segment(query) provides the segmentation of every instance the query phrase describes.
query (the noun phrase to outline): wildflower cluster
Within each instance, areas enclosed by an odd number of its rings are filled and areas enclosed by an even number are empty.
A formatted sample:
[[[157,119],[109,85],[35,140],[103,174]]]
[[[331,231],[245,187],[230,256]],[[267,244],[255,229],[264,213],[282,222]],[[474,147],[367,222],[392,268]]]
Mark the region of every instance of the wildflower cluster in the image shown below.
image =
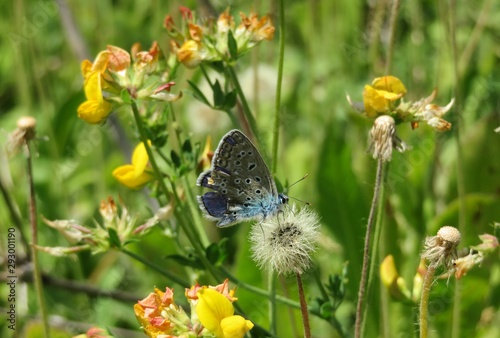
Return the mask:
[[[230,14],[228,9],[221,14],[216,21],[210,19],[202,21],[197,19],[195,13],[182,6],[182,23],[177,26],[169,14],[164,21],[164,26],[171,38],[171,47],[180,62],[189,68],[194,68],[203,62],[212,62],[224,60],[235,60],[262,41],[273,39],[275,29],[269,17],[265,16],[259,19],[256,13],[252,13],[248,16],[240,12],[240,24],[236,26],[233,16]]]
[[[167,287],[165,293],[156,288],[149,296],[135,304],[134,309],[135,314],[145,333],[150,337],[200,337],[235,338],[242,337],[254,326],[252,322],[238,315],[234,315],[234,308],[232,303],[238,299],[234,297],[235,289],[229,290],[227,278],[222,284],[215,286],[201,286],[197,284],[185,290],[185,296],[190,306],[189,316],[180,305],[174,303],[174,290]]]
[[[67,256],[75,253],[81,251],[89,250],[93,253],[105,252],[112,247],[119,247],[131,239],[134,234],[134,229],[136,225],[136,218],[131,216],[128,211],[124,206],[118,207],[113,198],[109,197],[101,202],[100,207],[100,213],[102,217],[102,223],[95,227],[89,227],[79,224],[73,220],[56,220],[52,221],[44,219],[46,224],[60,232],[73,247],[49,247],[37,246],[38,250],[43,251],[55,256]]]
[[[443,132],[451,129],[451,123],[442,118],[444,114],[450,110],[454,102],[453,98],[449,104],[443,107],[438,106],[432,103],[436,95],[436,89],[429,96],[414,102],[404,100],[407,90],[403,83],[397,78],[393,76],[386,76],[373,79],[372,85],[365,85],[363,93],[363,102],[353,102],[348,94],[347,100],[354,109],[364,114],[370,118],[374,118],[375,122],[370,134],[373,143],[372,148],[373,158],[380,158],[385,161],[390,161],[393,147],[402,152],[410,148],[398,138],[395,132],[395,125],[402,123],[409,122],[413,129],[417,128],[420,122],[425,122],[437,131]]]
[[[129,97],[136,99],[146,99],[166,101],[173,101],[179,98],[181,94],[175,95],[170,93],[170,87],[175,84],[168,80],[169,76],[168,72],[158,66],[162,54],[158,45],[155,41],[148,51],[140,51],[140,45],[136,44],[132,47],[132,55],[117,46],[108,46],[106,50],[100,52],[94,61],[84,60],[81,64],[81,69],[84,80],[84,89],[86,100],[78,108],[78,116],[85,121],[92,124],[99,124],[106,120],[114,107],[126,103],[127,99],[122,94],[125,90]]]

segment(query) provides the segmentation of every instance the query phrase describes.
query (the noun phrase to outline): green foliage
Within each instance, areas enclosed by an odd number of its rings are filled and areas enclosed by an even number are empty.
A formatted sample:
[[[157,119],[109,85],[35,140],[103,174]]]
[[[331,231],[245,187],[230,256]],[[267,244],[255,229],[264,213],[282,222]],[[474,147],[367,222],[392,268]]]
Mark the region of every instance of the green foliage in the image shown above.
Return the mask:
[[[92,325],[138,337],[143,336],[132,310],[136,300],[145,298],[155,288],[174,287],[176,296],[184,294],[184,285],[216,285],[230,277],[230,287],[237,285],[238,311],[260,327],[250,331],[254,337],[263,337],[271,330],[267,276],[255,266],[248,243],[249,223],[221,230],[211,221],[203,220],[194,197],[203,193],[195,184],[206,156],[200,148],[211,135],[213,147],[228,130],[237,127],[253,138],[266,161],[271,150],[277,72],[278,36],[239,56],[236,36],[229,30],[226,58],[190,70],[179,64],[162,76],[176,82],[170,92],[185,94],[177,101],[159,104],[148,98],[137,100],[129,90],[122,89],[115,98],[123,102],[102,125],[89,125],[77,117],[77,107],[85,101],[79,64],[85,58],[91,60],[109,44],[128,50],[138,41],[146,51],[155,40],[171,67],[169,37],[162,26],[167,13],[181,23],[180,2],[64,2],[72,17],[54,2],[29,0],[22,3],[8,1],[1,3],[2,53],[0,60],[0,181],[5,192],[0,199],[0,254],[6,257],[8,228],[16,228],[17,331],[20,336],[41,337],[40,312],[32,280],[21,274],[28,269],[31,235],[29,224],[29,197],[24,153],[6,154],[6,144],[19,116],[30,115],[37,119],[37,138],[32,143],[40,247],[72,247],[59,231],[47,226],[41,218],[67,220],[92,228],[100,218],[99,203],[111,195],[135,220],[135,228],[145,226],[144,232],[123,234],[115,228],[104,228],[110,250],[93,255],[85,251],[59,258],[39,251],[40,267],[46,279],[44,291],[48,314],[69,323],[64,329],[54,327],[52,337],[68,337],[85,332]],[[498,232],[500,177],[500,134],[493,131],[500,125],[498,37],[500,33],[500,3],[489,0],[455,4],[457,51],[450,44],[450,10],[448,2],[402,2],[395,32],[392,72],[408,86],[408,100],[418,100],[438,88],[436,104],[442,106],[453,96],[457,102],[445,118],[453,124],[450,132],[437,133],[423,122],[415,131],[405,124],[397,126],[398,136],[413,148],[409,152],[393,154],[388,173],[378,256],[372,258],[375,265],[375,281],[368,293],[365,337],[412,336],[417,332],[415,306],[396,302],[379,284],[378,265],[386,255],[393,254],[400,274],[411,291],[425,237],[434,235],[442,225],[460,226],[460,210],[465,216],[459,254],[466,256],[468,247],[479,244],[479,234]],[[281,124],[276,181],[293,182],[309,173],[309,177],[286,193],[308,203],[321,215],[322,237],[314,259],[316,270],[304,275],[306,297],[309,302],[313,337],[351,336],[362,264],[364,237],[374,184],[376,164],[369,152],[369,130],[374,122],[353,111],[345,98],[346,92],[356,101],[361,101],[364,85],[383,74],[388,51],[387,34],[389,7],[376,12],[380,2],[287,1],[284,77],[280,112]],[[498,250],[456,282],[438,279],[430,296],[430,326],[437,336],[451,336],[456,289],[460,289],[460,337],[493,337],[499,335],[500,284]],[[142,189],[132,190],[120,185],[112,175],[114,169],[129,162],[133,149],[142,140],[129,104],[138,101],[146,136],[151,140],[161,176]],[[276,294],[293,302],[277,300],[277,337],[290,337],[302,330],[293,278],[281,278]],[[271,12],[275,27],[279,21],[275,7],[263,2],[237,2],[231,13],[256,11],[260,15]],[[202,17],[225,10],[227,2],[181,2]],[[229,65],[236,74],[257,126],[248,123],[242,98],[231,79]],[[7,308],[8,285],[2,281],[0,307]],[[0,324],[0,336],[11,336],[5,321]],[[99,290],[115,290],[120,296],[100,296]],[[463,176],[464,196],[460,196],[458,181]],[[162,219],[158,208],[171,208]],[[456,79],[453,58],[456,51],[458,60]],[[79,40],[66,19],[74,24]],[[128,250],[143,260],[124,254]],[[460,145],[455,136],[460,127]]]

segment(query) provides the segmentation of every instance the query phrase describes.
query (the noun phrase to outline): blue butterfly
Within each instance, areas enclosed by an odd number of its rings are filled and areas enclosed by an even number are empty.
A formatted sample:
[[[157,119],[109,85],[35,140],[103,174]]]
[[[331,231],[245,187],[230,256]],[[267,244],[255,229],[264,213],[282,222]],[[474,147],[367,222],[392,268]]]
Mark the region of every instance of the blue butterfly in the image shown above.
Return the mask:
[[[227,227],[243,221],[255,219],[260,221],[279,212],[288,201],[288,197],[284,194],[278,193],[276,185],[269,170],[262,157],[250,140],[240,130],[230,130],[221,140],[215,152],[210,169],[200,174],[197,181],[197,185],[214,190],[197,197],[200,207],[206,218],[218,222],[217,227]]]

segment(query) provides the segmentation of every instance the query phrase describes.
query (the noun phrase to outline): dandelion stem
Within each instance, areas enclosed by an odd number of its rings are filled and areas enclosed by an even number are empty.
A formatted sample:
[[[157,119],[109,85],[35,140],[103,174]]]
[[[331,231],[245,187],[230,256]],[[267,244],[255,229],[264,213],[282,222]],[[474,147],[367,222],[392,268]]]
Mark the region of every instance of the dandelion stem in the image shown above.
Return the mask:
[[[227,70],[231,81],[240,99],[243,109],[244,114],[248,123],[257,142],[262,147],[262,140],[258,131],[257,124],[244,94],[233,66],[228,65]]]
[[[431,263],[427,270],[422,287],[421,298],[420,303],[419,314],[420,334],[420,338],[427,338],[428,328],[428,319],[427,321],[428,313],[428,306],[430,291],[434,277],[437,265]]]
[[[273,135],[272,153],[271,172],[275,175],[277,167],[278,149],[280,129],[280,119],[281,97],[282,83],[283,75],[283,71],[285,48],[285,23],[284,0],[279,0],[280,33],[279,40],[279,50],[278,71],[276,91],[275,106],[274,116]]]
[[[379,249],[380,238],[382,231],[382,227],[384,223],[384,215],[385,187],[385,183],[387,178],[387,174],[389,169],[389,162],[384,162],[382,183],[380,188],[379,199],[375,224],[374,235],[373,243],[371,253],[371,259],[369,269],[367,284],[367,294],[370,295],[372,288],[375,269],[377,261],[377,255],[380,254]],[[361,330],[361,333],[363,333],[365,328],[366,320],[366,314],[369,308],[367,299],[367,303],[363,312],[363,318]],[[387,327],[388,323],[384,322],[384,326]],[[385,316],[383,319],[387,319]],[[382,310],[382,314],[384,313]]]
[[[40,268],[38,260],[38,250],[35,249],[38,242],[37,213],[36,208],[36,194],[33,179],[32,157],[28,138],[25,138],[26,155],[27,165],[27,172],[29,187],[30,220],[32,237],[32,243],[31,258],[33,266],[33,273],[35,288],[40,309],[45,337],[50,337],[50,331],[48,319],[43,292],[43,287]]]
[[[301,307],[301,311],[304,330],[304,337],[306,338],[310,338],[311,336],[309,320],[307,305],[304,293],[302,280],[301,275],[301,274],[297,272],[296,275],[300,303]]]
[[[356,310],[355,331],[355,338],[361,337],[363,310],[363,302],[367,286],[367,279],[370,257],[370,242],[373,225],[375,218],[375,211],[377,206],[378,198],[379,197],[382,183],[383,171],[383,159],[379,157],[377,164],[377,168],[374,192],[366,229],[362,269],[361,274],[361,278],[358,293],[358,298]]]
[[[390,35],[388,44],[388,48],[386,61],[385,68],[385,74],[389,76],[392,64],[394,48],[394,38],[396,30],[397,22],[397,18],[399,11],[400,4],[400,0],[393,0],[390,19]]]

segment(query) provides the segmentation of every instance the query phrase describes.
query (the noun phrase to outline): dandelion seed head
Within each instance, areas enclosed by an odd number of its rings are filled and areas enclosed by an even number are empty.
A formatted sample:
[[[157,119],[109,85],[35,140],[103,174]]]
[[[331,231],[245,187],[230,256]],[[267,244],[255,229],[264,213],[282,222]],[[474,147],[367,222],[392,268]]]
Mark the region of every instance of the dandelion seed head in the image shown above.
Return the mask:
[[[422,254],[422,258],[427,259],[432,264],[438,266],[444,264],[446,268],[451,266],[453,259],[457,258],[457,254],[456,249],[461,240],[461,235],[458,229],[451,226],[445,226],[440,228],[436,236],[429,236],[425,239],[424,246],[424,250]]]
[[[283,275],[287,275],[295,273],[302,274],[311,264],[311,255],[315,250],[319,236],[319,218],[316,213],[307,208],[297,211],[292,207],[273,217],[253,226],[250,235],[252,256],[260,268]]]
[[[388,115],[381,115],[376,119],[370,132],[370,137],[372,141],[371,147],[374,160],[379,158],[385,161],[390,161],[392,158],[392,153],[394,148],[402,153],[409,148],[396,134],[395,122],[394,118]]]

